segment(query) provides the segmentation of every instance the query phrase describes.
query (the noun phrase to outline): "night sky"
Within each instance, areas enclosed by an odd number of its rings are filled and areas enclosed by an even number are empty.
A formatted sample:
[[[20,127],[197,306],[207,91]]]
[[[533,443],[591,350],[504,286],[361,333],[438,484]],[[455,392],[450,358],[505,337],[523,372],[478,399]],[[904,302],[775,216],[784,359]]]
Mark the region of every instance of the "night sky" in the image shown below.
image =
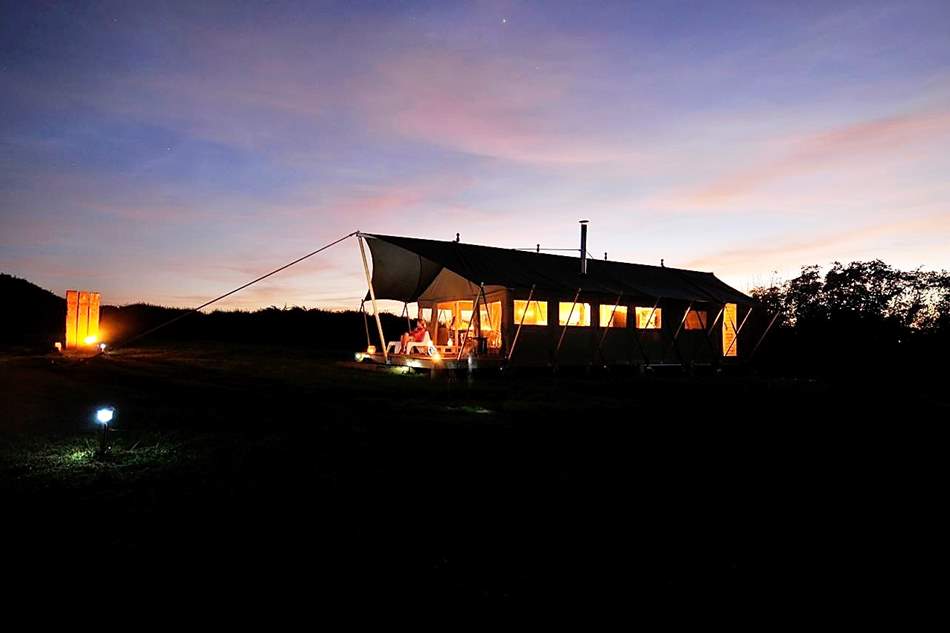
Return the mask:
[[[0,271],[19,275],[61,294],[68,288],[99,290],[105,303],[145,302],[192,306],[354,230],[416,236],[513,247],[575,247],[578,218],[591,219],[590,250],[599,257],[711,270],[741,289],[795,274],[800,265],[878,258],[900,267],[950,268],[950,2],[467,2],[151,2],[3,2],[0,18]],[[229,307],[288,305],[356,307],[365,290],[357,244],[352,240],[234,298]]]

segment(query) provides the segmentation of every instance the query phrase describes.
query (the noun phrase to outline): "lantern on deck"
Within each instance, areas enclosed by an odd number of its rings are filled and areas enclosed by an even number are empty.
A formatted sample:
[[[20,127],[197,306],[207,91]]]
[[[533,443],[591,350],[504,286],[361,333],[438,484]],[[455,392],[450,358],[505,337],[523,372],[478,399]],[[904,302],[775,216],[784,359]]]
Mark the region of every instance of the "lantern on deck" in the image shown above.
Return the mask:
[[[66,296],[67,302],[66,325],[66,348],[71,349],[96,346],[99,341],[99,327],[100,293],[85,291],[67,290]]]

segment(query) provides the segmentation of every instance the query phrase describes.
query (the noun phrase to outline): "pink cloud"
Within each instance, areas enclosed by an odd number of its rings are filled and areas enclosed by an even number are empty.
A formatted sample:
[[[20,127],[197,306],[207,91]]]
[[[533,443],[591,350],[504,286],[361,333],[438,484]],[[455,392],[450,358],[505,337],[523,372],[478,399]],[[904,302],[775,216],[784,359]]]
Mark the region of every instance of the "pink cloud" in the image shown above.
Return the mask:
[[[916,237],[923,233],[938,239],[943,235],[950,240],[950,210],[910,217],[858,228],[838,231],[818,236],[770,239],[765,243],[726,250],[696,258],[686,263],[688,267],[727,273],[751,274],[815,263],[825,263],[850,256],[868,258],[879,256],[877,246],[883,241],[891,241],[906,236]]]
[[[628,160],[636,155],[631,149],[618,142],[582,129],[561,109],[577,85],[571,71],[542,71],[529,60],[477,57],[447,49],[410,52],[378,64],[374,73],[360,91],[365,115],[376,128],[430,144],[476,155],[522,162],[567,165]]]
[[[714,206],[745,195],[772,183],[802,174],[814,172],[837,160],[864,161],[874,158],[886,158],[901,152],[909,146],[931,142],[946,137],[950,132],[950,112],[942,110],[910,113],[855,123],[802,138],[776,142],[781,149],[779,156],[756,166],[737,170],[687,194],[682,201],[689,206]]]

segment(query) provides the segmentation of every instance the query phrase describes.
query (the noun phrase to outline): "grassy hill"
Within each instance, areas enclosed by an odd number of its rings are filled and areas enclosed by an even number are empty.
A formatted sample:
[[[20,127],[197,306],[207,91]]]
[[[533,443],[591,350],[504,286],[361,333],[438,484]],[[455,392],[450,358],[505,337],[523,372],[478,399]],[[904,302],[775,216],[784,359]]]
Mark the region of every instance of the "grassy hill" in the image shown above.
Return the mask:
[[[65,332],[65,299],[24,279],[0,272],[0,295],[3,299],[4,310],[0,310],[0,343],[33,346],[50,346],[54,341],[63,339]]]

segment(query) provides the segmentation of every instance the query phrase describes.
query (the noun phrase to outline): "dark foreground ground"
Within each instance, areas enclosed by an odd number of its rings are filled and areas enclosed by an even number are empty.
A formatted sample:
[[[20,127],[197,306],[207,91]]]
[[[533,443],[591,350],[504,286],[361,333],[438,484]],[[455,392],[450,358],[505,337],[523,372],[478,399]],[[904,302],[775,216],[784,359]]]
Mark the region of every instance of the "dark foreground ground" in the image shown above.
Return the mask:
[[[699,378],[567,374],[479,378],[472,384],[356,369],[298,350],[211,345],[127,350],[87,362],[10,353],[0,357],[0,485],[5,575],[75,589],[106,576],[112,590],[159,586],[186,594],[225,590],[241,596],[275,595],[309,604],[342,599],[371,603],[382,596],[448,604],[489,600],[561,605],[594,601],[675,609],[703,607],[738,614],[771,601],[842,602],[847,595],[886,603],[900,593],[922,598],[939,587],[925,579],[945,562],[937,521],[946,503],[943,428],[949,411],[946,393],[886,379],[855,385],[731,376]],[[96,460],[92,411],[103,403],[119,409],[111,459]]]

